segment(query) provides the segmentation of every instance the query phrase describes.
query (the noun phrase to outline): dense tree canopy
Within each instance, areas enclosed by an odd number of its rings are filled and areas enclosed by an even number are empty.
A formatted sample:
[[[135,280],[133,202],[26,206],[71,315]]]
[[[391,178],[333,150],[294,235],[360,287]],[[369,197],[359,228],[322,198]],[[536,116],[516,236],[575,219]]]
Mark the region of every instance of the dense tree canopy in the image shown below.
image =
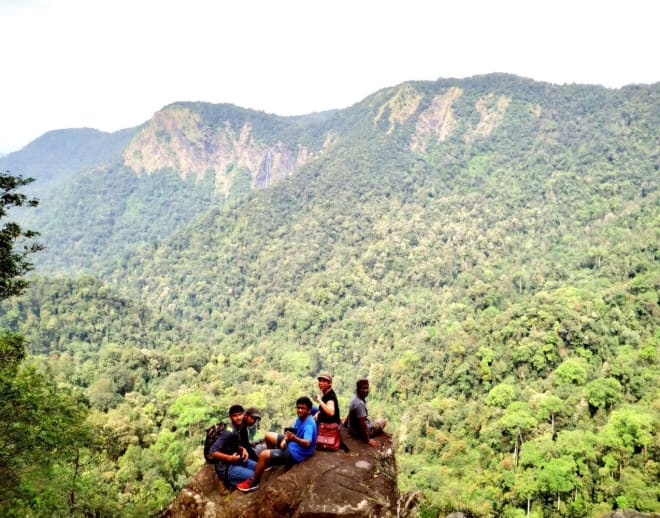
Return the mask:
[[[95,514],[145,515],[166,505],[200,466],[202,431],[236,402],[262,409],[261,431],[279,429],[293,418],[292,401],[315,389],[319,370],[333,371],[340,407],[346,408],[358,376],[371,378],[370,414],[385,416],[396,439],[401,490],[422,490],[427,515],[461,509],[475,516],[595,516],[621,506],[658,512],[660,356],[657,156],[660,122],[658,85],[617,90],[576,86],[559,87],[496,74],[463,81],[415,83],[381,91],[348,110],[288,121],[221,105],[190,105],[211,130],[225,122],[238,129],[248,120],[268,146],[286,137],[318,153],[289,178],[266,190],[247,192],[245,177],[233,197],[218,197],[209,178],[182,178],[170,169],[145,176],[116,163],[80,173],[58,191],[56,208],[42,212],[43,237],[57,252],[43,260],[29,290],[0,304],[9,358],[23,335],[30,355],[24,376],[50,372],[71,412],[83,403],[99,443],[82,444],[50,468],[66,474],[75,505],[50,498],[45,506]],[[451,133],[423,133],[439,121],[420,116],[451,94],[457,96],[451,107]],[[408,106],[417,106],[408,119],[401,115]],[[38,506],[23,493],[24,505]]]

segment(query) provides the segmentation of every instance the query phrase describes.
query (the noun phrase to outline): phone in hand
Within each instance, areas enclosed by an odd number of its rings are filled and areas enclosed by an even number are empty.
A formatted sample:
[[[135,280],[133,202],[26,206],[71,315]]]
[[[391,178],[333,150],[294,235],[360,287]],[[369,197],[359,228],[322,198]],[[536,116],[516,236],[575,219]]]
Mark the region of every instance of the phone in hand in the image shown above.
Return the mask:
[[[286,432],[290,432],[294,434],[296,433],[296,429],[293,427],[285,427],[284,431]]]

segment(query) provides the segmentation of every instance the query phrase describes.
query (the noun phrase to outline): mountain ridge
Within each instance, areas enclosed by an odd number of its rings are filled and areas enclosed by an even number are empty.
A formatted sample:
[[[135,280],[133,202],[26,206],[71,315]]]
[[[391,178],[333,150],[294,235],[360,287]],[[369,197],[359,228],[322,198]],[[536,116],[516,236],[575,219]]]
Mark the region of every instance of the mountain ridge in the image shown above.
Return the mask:
[[[67,176],[73,171],[96,167],[108,162],[116,161],[118,154],[132,136],[136,128],[129,128],[109,133],[90,128],[74,128],[54,130],[47,132],[27,145],[22,149],[0,157],[0,169],[10,171],[14,174],[34,178],[41,184],[47,184],[53,181],[57,181],[61,176]]]

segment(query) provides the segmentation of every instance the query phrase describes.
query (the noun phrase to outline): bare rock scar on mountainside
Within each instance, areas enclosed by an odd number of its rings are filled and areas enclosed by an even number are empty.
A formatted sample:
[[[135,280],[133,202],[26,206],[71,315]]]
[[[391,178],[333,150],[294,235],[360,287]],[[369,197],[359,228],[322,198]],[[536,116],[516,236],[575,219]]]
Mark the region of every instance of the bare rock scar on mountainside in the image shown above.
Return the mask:
[[[212,128],[205,124],[201,116],[186,108],[173,106],[160,111],[139,131],[126,148],[123,154],[124,164],[137,172],[150,174],[160,170],[169,169],[175,170],[184,180],[187,176],[200,177],[211,171],[215,174],[215,184],[218,191],[226,194],[232,185],[227,172],[234,168],[246,168],[250,173],[253,188],[262,188],[292,174],[297,168],[314,158],[314,153],[301,144],[278,141],[269,145],[254,138],[252,125],[246,121],[237,132],[228,121],[216,128]]]
[[[451,87],[447,91],[440,95],[434,97],[429,107],[420,114],[417,121],[415,132],[412,136],[410,146],[412,151],[424,151],[430,138],[435,137],[437,143],[444,142],[454,129],[457,124],[452,108],[453,103],[463,94],[463,90],[457,87]]]
[[[374,119],[374,125],[377,125],[380,120],[386,117],[389,123],[387,134],[391,134],[395,127],[396,123],[402,124],[415,113],[422,99],[422,95],[418,92],[410,85],[404,85],[397,89],[394,95],[385,103],[380,108]]]

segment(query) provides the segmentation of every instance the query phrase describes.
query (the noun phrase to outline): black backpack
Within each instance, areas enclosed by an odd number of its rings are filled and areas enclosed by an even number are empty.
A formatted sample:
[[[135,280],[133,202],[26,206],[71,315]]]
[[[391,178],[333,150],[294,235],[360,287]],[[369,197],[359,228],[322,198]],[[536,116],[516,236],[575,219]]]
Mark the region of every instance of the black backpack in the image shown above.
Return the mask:
[[[204,457],[207,463],[215,464],[220,461],[217,459],[208,457],[211,448],[213,444],[221,434],[226,428],[226,423],[220,422],[210,427],[206,431],[206,437],[204,443]]]

